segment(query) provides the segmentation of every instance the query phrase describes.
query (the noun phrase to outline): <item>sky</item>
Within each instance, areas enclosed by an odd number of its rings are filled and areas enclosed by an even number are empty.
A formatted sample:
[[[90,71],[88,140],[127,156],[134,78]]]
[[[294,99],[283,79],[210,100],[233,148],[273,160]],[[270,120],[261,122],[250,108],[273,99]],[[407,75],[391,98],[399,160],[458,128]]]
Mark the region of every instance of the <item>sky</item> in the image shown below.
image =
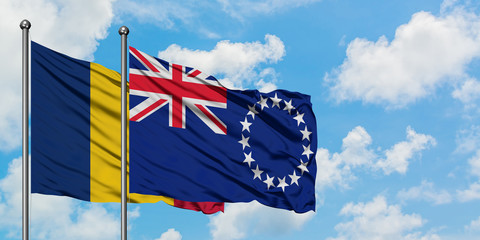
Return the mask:
[[[120,71],[120,40],[118,29],[124,25],[129,28],[128,43],[139,50],[175,63],[191,66],[213,75],[230,88],[257,89],[266,92],[276,89],[295,91],[310,95],[317,121],[318,135],[316,191],[316,211],[302,214],[266,207],[255,202],[226,204],[224,213],[209,215],[175,208],[162,203],[129,205],[129,239],[179,240],[188,239],[232,240],[237,239],[403,239],[407,240],[480,239],[480,2],[471,0],[366,0],[217,0],[205,1],[145,0],[141,1],[121,0],[1,0],[0,5],[0,83],[3,89],[0,98],[0,239],[21,239],[21,38],[20,21],[27,18],[32,22],[31,39],[45,46],[77,58],[96,62],[115,70]],[[84,203],[72,198],[32,194],[31,239],[120,239],[120,203]]]

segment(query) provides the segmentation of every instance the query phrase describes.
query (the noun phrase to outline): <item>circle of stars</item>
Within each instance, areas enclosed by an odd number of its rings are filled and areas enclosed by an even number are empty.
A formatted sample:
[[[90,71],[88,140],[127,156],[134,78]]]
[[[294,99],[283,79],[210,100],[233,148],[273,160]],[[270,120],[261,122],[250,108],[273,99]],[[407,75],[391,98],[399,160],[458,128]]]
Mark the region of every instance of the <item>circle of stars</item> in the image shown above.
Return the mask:
[[[313,133],[309,130],[303,118],[305,113],[301,113],[294,107],[291,99],[288,101],[277,97],[277,92],[274,97],[268,97],[260,96],[260,100],[252,105],[253,106],[248,105],[249,110],[245,116],[244,120],[239,122],[242,126],[242,133],[241,135],[242,139],[238,141],[242,146],[244,157],[243,163],[247,164],[253,174],[253,180],[257,179],[266,184],[267,190],[271,188],[281,188],[284,193],[286,187],[293,186],[300,186],[298,180],[302,177],[305,172],[309,172],[307,167],[310,157],[313,153],[310,148],[310,135]],[[308,143],[304,146],[302,143],[303,151],[299,160],[299,164],[296,169],[293,169],[293,173],[281,177],[270,175],[260,168],[258,164],[252,155],[254,150],[249,146],[250,132],[250,128],[256,116],[266,108],[274,108],[276,107],[285,111],[297,122],[297,126],[302,135],[302,141],[306,139]],[[256,167],[252,168],[252,162],[256,162]],[[278,185],[274,183],[275,177],[278,181]],[[250,147],[250,151],[248,154],[245,150]],[[306,156],[306,162],[303,161],[303,156]],[[280,105],[283,101],[283,110]],[[295,116],[291,115],[296,112]]]

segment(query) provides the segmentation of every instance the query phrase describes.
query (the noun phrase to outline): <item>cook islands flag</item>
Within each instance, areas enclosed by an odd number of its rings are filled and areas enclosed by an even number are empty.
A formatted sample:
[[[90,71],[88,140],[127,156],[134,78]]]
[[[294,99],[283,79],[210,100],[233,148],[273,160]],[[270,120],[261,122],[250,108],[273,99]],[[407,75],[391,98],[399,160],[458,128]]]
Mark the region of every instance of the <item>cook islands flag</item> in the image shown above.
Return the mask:
[[[167,196],[186,201],[201,202],[249,202],[255,200],[265,205],[294,211],[300,213],[315,209],[315,179],[316,173],[315,152],[317,148],[316,122],[309,96],[300,93],[278,90],[268,93],[262,93],[256,90],[232,90],[224,87],[215,78],[196,69],[171,63],[148,55],[130,46],[130,192],[143,194]]]

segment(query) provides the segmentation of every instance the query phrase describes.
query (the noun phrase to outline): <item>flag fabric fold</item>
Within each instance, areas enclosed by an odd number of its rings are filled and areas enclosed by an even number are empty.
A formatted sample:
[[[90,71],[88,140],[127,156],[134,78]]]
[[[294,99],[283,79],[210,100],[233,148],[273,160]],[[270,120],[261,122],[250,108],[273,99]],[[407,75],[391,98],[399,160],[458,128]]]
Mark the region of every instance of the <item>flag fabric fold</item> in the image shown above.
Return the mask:
[[[223,87],[215,78],[196,69],[172,63],[156,58],[130,47],[130,172],[130,192],[153,195],[166,195],[187,201],[238,202],[249,202],[255,200],[267,206],[291,210],[300,213],[315,209],[315,181],[316,171],[315,152],[317,148],[316,122],[309,96],[300,93],[281,90],[265,93],[254,90],[233,90]]]
[[[120,202],[121,183],[120,136],[121,123],[120,118],[121,101],[120,82],[121,77],[119,73],[97,64],[72,58],[49,49],[32,41],[31,46],[32,55],[31,60],[31,93],[32,97],[31,112],[31,189],[32,193],[67,196],[82,200],[94,202]],[[136,203],[154,202],[163,201],[170,205],[203,212],[208,214],[223,211],[224,204],[220,202],[186,202],[163,195],[159,196],[132,193],[127,195],[129,202]]]

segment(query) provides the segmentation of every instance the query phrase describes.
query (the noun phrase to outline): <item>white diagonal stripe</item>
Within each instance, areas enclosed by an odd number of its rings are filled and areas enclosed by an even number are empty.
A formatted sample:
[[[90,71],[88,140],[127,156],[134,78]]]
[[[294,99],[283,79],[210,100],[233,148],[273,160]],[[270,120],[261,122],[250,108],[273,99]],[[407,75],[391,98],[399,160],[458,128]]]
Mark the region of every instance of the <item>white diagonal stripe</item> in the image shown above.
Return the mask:
[[[194,113],[213,131],[218,134],[227,134],[220,128],[206,115],[192,102],[188,100],[184,99],[184,102],[187,107]],[[227,128],[225,124],[209,109],[203,105],[208,112],[215,118],[217,122],[221,124],[225,129]]]
[[[130,119],[134,117],[141,112],[150,106],[154,103],[161,99],[163,99],[168,100],[162,104],[149,112],[142,117],[137,120],[137,122],[141,121],[145,118],[150,115],[157,110],[164,106],[168,103],[171,102],[171,97],[170,95],[147,92],[135,90],[130,90],[130,94],[133,95],[147,97],[144,101],[137,105],[133,108],[129,110],[130,115]]]

